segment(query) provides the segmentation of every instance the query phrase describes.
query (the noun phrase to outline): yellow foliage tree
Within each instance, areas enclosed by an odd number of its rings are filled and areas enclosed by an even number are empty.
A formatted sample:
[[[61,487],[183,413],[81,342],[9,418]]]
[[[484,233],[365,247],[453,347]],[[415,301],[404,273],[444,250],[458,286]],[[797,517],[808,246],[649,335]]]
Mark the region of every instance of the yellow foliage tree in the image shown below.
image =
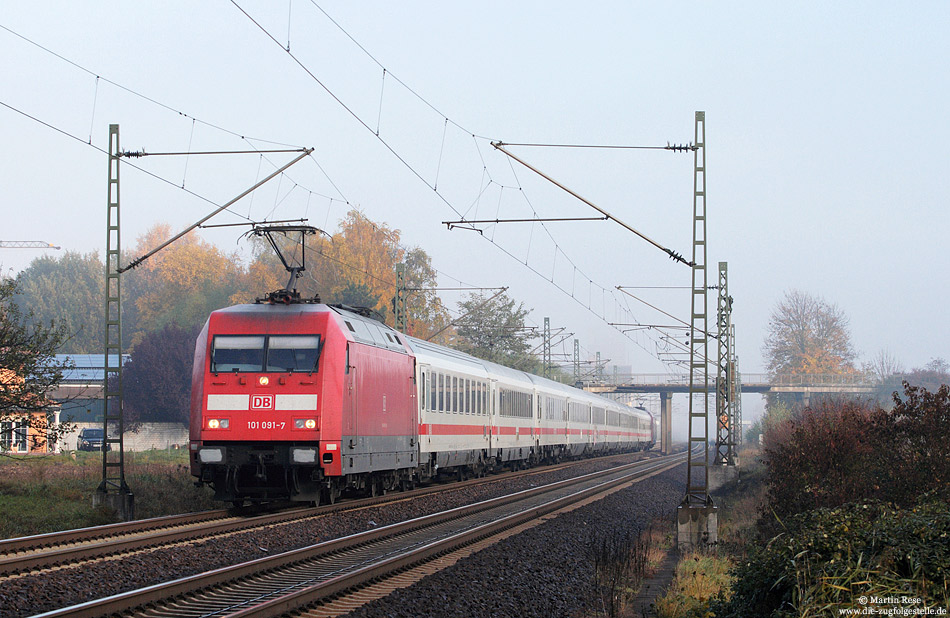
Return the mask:
[[[395,264],[403,262],[406,267],[408,330],[410,334],[424,338],[442,330],[436,341],[451,343],[455,329],[445,327],[450,321],[448,312],[435,292],[438,278],[428,255],[420,248],[405,249],[400,244],[400,231],[371,220],[355,208],[340,223],[339,230],[330,238],[320,235],[307,237],[307,264],[301,277],[293,283],[303,298],[320,297],[323,302],[367,307],[375,311],[381,320],[393,323],[392,310],[396,289]],[[147,333],[173,323],[186,329],[203,322],[212,310],[232,304],[250,302],[287,285],[289,275],[267,242],[259,238],[253,238],[253,260],[245,267],[236,253],[227,254],[192,232],[156,254],[126,276],[122,282],[132,308],[127,310],[126,324],[132,325],[131,340],[134,346]],[[138,239],[132,255],[142,255],[165,241],[172,233],[169,224],[157,224]],[[300,252],[287,238],[287,250]]]
[[[436,340],[447,344],[454,333],[453,329],[443,329],[449,322],[448,312],[435,292],[437,277],[428,255],[421,248],[405,249],[400,244],[400,232],[384,224],[374,222],[355,208],[346,214],[333,237],[315,236],[307,237],[308,249],[306,269],[295,283],[298,291],[304,299],[319,296],[323,302],[364,307],[374,310],[380,318],[393,325],[393,302],[396,292],[395,264],[402,262],[406,264],[406,287],[410,288],[407,307],[409,333],[423,338],[442,330]],[[286,272],[266,242],[257,240],[255,244],[255,258],[250,268],[257,295],[284,286],[287,281]],[[260,283],[266,280],[271,286],[260,287]]]
[[[148,332],[158,330],[171,323],[187,329],[204,321],[212,310],[229,305],[235,289],[240,289],[247,276],[237,253],[227,254],[192,232],[157,253],[124,276],[123,284],[130,299],[134,299],[134,329],[131,338],[133,346]],[[172,236],[169,224],[157,224],[139,237],[133,255],[142,255]]]
[[[764,351],[768,370],[771,375],[836,374],[850,373],[855,371],[853,363],[855,355],[848,326],[848,318],[837,306],[798,290],[791,290],[772,311],[764,347]]]
[[[324,259],[337,263],[342,269],[341,276],[335,279],[335,287],[328,290],[328,296],[341,299],[346,288],[361,287],[378,300],[372,308],[385,316],[391,307],[395,292],[395,264],[403,260],[404,251],[399,245],[400,233],[383,224],[374,223],[359,211],[354,209],[349,212],[341,223],[340,229],[325,246],[323,253]]]

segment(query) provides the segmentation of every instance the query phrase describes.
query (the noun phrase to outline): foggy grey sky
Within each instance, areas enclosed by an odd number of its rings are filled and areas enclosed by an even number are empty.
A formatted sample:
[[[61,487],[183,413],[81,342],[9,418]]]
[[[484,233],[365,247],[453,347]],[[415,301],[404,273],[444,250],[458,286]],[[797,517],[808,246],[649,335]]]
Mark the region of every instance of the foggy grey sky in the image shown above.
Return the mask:
[[[585,350],[650,374],[670,371],[656,359],[656,334],[633,333],[626,339],[605,322],[668,323],[669,319],[615,291],[614,286],[687,286],[690,272],[612,222],[486,227],[485,237],[441,225],[462,213],[468,218],[585,217],[596,213],[492,149],[488,141],[658,145],[692,142],[694,111],[706,111],[709,273],[713,285],[718,261],[728,261],[740,368],[747,373],[763,371],[761,349],[769,312],[786,290],[797,288],[839,305],[850,318],[853,339],[863,361],[887,347],[908,369],[950,354],[950,336],[943,320],[950,301],[945,283],[948,175],[948,6],[944,1],[901,4],[878,2],[807,3],[776,6],[759,3],[511,3],[237,2],[279,42],[272,41],[230,2],[99,3],[87,2],[4,3],[0,24],[94,72],[89,74],[0,29],[0,101],[80,138],[78,142],[0,105],[3,240],[42,239],[75,251],[104,251],[106,156],[82,142],[106,148],[108,123],[120,123],[122,148],[149,151],[266,148],[266,141],[243,141],[239,136],[316,148],[313,157],[233,209],[243,217],[276,219],[309,216],[311,224],[332,230],[351,205],[401,231],[404,245],[424,247],[445,285],[510,286],[510,294],[533,309],[532,320],[575,332]],[[512,150],[647,235],[688,257],[691,247],[692,155],[652,151]],[[170,181],[166,184],[126,166],[122,175],[123,243],[127,247],[156,221],[181,229],[212,209],[179,186],[222,204],[288,159],[288,154],[183,160],[142,159],[134,163]],[[651,303],[687,320],[689,296],[683,290],[634,290]],[[2,250],[0,261],[5,272],[22,270],[38,252]],[[226,250],[239,249],[236,231],[205,232]],[[95,74],[160,103],[163,107],[95,78]],[[373,57],[369,56],[327,19],[321,8]],[[452,308],[462,295],[446,292],[443,299]],[[313,78],[283,50],[288,45]],[[316,78],[353,112],[335,102]],[[225,213],[220,223],[243,220]]]

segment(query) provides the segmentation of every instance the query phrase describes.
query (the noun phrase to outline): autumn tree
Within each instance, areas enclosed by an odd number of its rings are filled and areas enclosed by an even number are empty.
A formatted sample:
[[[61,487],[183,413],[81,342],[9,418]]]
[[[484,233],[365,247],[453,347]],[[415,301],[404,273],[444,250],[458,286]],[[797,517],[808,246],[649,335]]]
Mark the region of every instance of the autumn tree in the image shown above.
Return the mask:
[[[865,375],[876,383],[875,390],[875,396],[879,403],[885,406],[891,405],[892,395],[901,390],[904,377],[904,368],[898,359],[887,349],[882,349],[871,361],[864,363],[862,368]]]
[[[853,372],[855,355],[849,329],[849,320],[842,310],[835,305],[797,290],[787,291],[784,297],[772,311],[763,350],[768,371],[772,376],[781,375],[838,374]]]
[[[920,387],[932,392],[937,392],[941,386],[950,384],[950,365],[942,358],[938,357],[930,360],[924,367],[915,368],[904,376],[905,381],[912,386]]]
[[[538,373],[540,366],[539,360],[530,354],[531,342],[536,336],[530,329],[526,328],[524,321],[529,312],[522,303],[517,303],[506,294],[488,297],[484,294],[472,294],[458,305],[463,317],[456,321],[458,340],[456,347],[464,352],[483,359],[517,369],[534,373]]]
[[[377,300],[377,304],[370,308],[384,314],[390,309],[395,293],[395,264],[401,261],[404,253],[399,244],[400,232],[380,223],[373,222],[361,212],[354,209],[349,212],[340,224],[340,231],[333,235],[331,242],[325,243],[322,255],[331,264],[335,264],[340,269],[333,281],[334,287],[326,291],[327,299],[339,298],[344,288],[352,284],[364,286]]]
[[[286,284],[289,275],[273,252],[268,246],[267,253],[263,253],[263,246],[259,250],[255,249],[256,254],[252,261],[239,277],[229,299],[229,304],[253,303],[256,299],[261,298],[267,293],[282,289]]]
[[[159,330],[170,324],[189,329],[204,322],[211,311],[233,304],[231,298],[239,287],[245,272],[237,254],[227,254],[192,232],[160,251],[136,268],[123,275],[123,293],[127,294],[126,301],[134,304],[133,320],[134,328],[131,332],[131,341],[134,347],[148,332]],[[136,255],[143,255],[171,236],[170,225],[159,224],[152,227],[140,238],[134,251]]]
[[[449,313],[436,293],[437,274],[431,264],[431,258],[419,247],[407,249],[400,245],[400,232],[384,224],[372,221],[357,209],[352,209],[341,222],[339,231],[329,237],[322,235],[307,237],[307,258],[306,269],[295,283],[301,296],[307,298],[318,296],[326,303],[366,307],[373,310],[380,319],[392,322],[396,284],[395,268],[398,263],[404,263],[409,334],[425,338],[440,330],[449,323]],[[287,283],[286,271],[267,242],[260,239],[252,239],[254,259],[250,268],[259,282],[265,272],[271,282],[280,282],[278,288]],[[446,343],[452,331],[446,328],[436,340]],[[276,288],[257,287],[257,296]],[[292,253],[299,250],[289,244],[279,245]]]
[[[321,234],[306,237],[306,269],[293,284],[303,298],[319,297],[323,302],[335,304],[344,302],[344,293],[351,301],[355,294],[363,301],[375,298],[373,305],[368,307],[384,313],[395,291],[394,265],[403,256],[399,244],[399,232],[370,220],[358,210],[354,209],[340,223],[340,230],[330,237]],[[286,286],[289,275],[267,241],[259,237],[250,238],[254,257],[250,269],[256,272],[258,281],[267,281],[267,285],[256,290],[256,296]],[[275,236],[275,240],[282,251],[297,258],[301,250],[295,238]]]
[[[420,248],[413,248],[406,252],[404,259],[405,266],[407,329],[410,335],[445,345],[453,344],[456,329],[450,326],[451,318],[447,309],[436,292],[438,284],[437,274],[431,263],[431,258]]]
[[[71,429],[68,423],[53,424],[47,416],[60,404],[49,398],[49,393],[62,379],[67,363],[57,361],[55,356],[69,339],[69,331],[64,327],[41,321],[30,311],[22,311],[14,300],[17,292],[17,282],[11,279],[0,280],[0,431],[3,444],[8,444],[18,436],[32,435],[36,447],[50,437],[55,441]]]
[[[201,327],[182,328],[175,324],[168,324],[160,330],[146,333],[131,351],[129,360],[123,368],[123,384],[126,419],[131,424],[142,422],[179,422],[188,425],[189,419],[191,377],[197,335]]]
[[[18,293],[13,297],[21,311],[31,311],[35,319],[42,323],[57,323],[70,334],[67,351],[71,353],[102,353],[103,346],[104,284],[104,265],[95,253],[81,254],[77,252],[67,252],[57,258],[45,256],[32,260],[28,267],[17,276]]]

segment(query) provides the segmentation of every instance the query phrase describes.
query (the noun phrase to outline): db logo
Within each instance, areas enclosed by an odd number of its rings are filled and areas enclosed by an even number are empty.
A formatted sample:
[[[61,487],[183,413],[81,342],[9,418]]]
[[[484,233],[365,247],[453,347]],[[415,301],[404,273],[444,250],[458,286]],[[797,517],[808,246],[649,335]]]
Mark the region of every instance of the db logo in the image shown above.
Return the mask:
[[[274,408],[274,399],[273,395],[253,395],[251,399],[251,409],[264,410],[270,410]]]

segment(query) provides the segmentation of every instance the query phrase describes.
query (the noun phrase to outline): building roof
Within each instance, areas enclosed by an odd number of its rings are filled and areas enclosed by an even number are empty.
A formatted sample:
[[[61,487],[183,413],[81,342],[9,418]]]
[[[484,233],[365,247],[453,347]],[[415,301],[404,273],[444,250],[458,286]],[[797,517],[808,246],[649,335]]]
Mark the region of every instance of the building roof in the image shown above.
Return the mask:
[[[80,383],[103,382],[105,370],[103,354],[57,354],[53,356],[57,364],[67,362],[69,366],[63,372],[63,383]],[[110,355],[110,366],[117,366],[117,355]],[[129,355],[125,354],[121,356],[123,365],[128,362]]]

